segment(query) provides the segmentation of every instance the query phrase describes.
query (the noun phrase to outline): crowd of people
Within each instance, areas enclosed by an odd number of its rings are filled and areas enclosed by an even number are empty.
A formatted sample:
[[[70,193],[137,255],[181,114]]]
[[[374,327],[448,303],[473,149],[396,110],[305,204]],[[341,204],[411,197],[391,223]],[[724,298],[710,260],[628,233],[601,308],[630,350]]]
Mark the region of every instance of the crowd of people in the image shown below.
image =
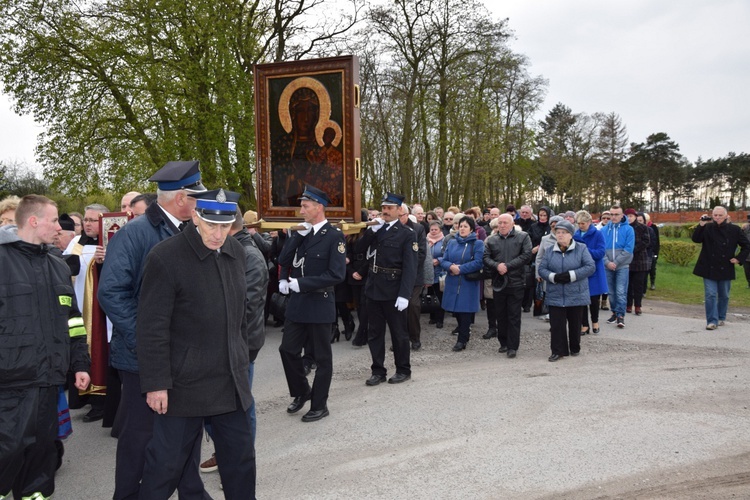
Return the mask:
[[[623,330],[628,314],[644,315],[643,297],[656,287],[656,269],[660,249],[659,230],[646,213],[615,205],[595,219],[587,210],[557,214],[549,207],[436,207],[429,210],[397,193],[387,193],[377,207],[361,210],[365,228],[347,236],[325,217],[330,194],[309,184],[298,198],[303,224],[271,233],[257,230],[258,213],[238,210],[239,194],[223,189],[206,190],[196,161],[168,163],[148,180],[157,184],[156,194],[126,193],[118,210],[130,218],[104,245],[99,220],[110,208],[94,202],[79,213],[58,214],[56,203],[42,196],[9,197],[0,202],[0,258],[6,295],[0,303],[0,330],[3,336],[2,359],[15,361],[0,365],[0,406],[4,414],[0,452],[0,498],[49,498],[70,428],[68,409],[91,405],[82,422],[101,422],[117,440],[114,499],[167,499],[176,491],[184,498],[207,498],[200,473],[218,470],[226,498],[254,498],[256,417],[252,389],[255,359],[264,344],[266,324],[284,328],[279,351],[291,399],[286,412],[295,414],[311,403],[301,422],[313,423],[329,416],[328,397],[334,368],[332,345],[343,337],[355,347],[368,347],[372,361],[367,387],[408,382],[411,377],[411,353],[422,349],[423,303],[431,303],[428,322],[438,330],[455,325],[453,352],[463,351],[471,345],[476,314],[486,311],[489,329],[480,338],[497,340],[498,352],[515,359],[521,348],[521,322],[533,313],[550,324],[550,363],[581,354],[581,336],[601,333],[600,311],[609,311],[608,324]],[[711,220],[700,220],[692,239],[703,246],[694,273],[704,279],[707,330],[724,325],[734,265],[743,263],[750,288],[750,225],[741,229],[728,222],[725,208],[715,207]],[[200,459],[200,443],[204,431],[214,440],[215,454]],[[396,372],[387,377],[388,342]],[[30,315],[33,303],[49,309]]]

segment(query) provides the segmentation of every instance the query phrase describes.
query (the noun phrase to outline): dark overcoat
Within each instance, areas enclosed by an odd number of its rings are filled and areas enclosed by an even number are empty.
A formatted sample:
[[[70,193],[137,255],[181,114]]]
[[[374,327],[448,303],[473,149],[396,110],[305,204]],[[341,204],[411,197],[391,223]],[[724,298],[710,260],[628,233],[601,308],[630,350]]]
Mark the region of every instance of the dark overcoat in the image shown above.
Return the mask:
[[[334,286],[345,280],[346,264],[346,248],[344,234],[327,221],[314,235],[312,231],[304,236],[296,232],[286,240],[278,259],[281,270],[280,279],[297,278],[301,293],[291,292],[286,311],[286,318],[296,323],[332,323],[336,321],[336,316]]]
[[[702,244],[701,251],[693,272],[697,276],[716,281],[735,280],[735,266],[729,260],[736,257],[741,264],[746,260],[750,251],[750,243],[740,227],[725,221],[721,225],[714,222],[708,222],[703,226],[697,225],[692,236],[693,242]],[[739,245],[740,252],[736,253]]]
[[[136,328],[138,361],[142,393],[168,389],[168,415],[182,417],[210,416],[236,410],[236,393],[244,411],[252,403],[247,370],[249,365],[246,320],[245,253],[241,243],[229,236],[218,253],[205,246],[195,226],[191,222],[184,231],[156,245],[146,259],[140,296]]]

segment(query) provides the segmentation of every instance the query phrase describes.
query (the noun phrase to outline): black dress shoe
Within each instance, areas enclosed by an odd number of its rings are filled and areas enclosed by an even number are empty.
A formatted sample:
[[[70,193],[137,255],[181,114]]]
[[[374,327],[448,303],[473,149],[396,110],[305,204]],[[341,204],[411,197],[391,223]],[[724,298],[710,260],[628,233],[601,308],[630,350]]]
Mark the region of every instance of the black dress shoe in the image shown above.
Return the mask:
[[[103,419],[104,414],[104,410],[99,408],[93,408],[82,418],[83,422],[88,423],[97,421]]]
[[[530,307],[524,307],[523,310],[524,313],[527,313],[531,311]]]
[[[410,379],[410,375],[408,375],[400,373],[396,373],[394,376],[389,379],[388,378],[388,383],[391,384],[396,384],[404,382]]]
[[[312,422],[320,420],[325,417],[329,416],[329,412],[326,406],[321,410],[310,410],[300,419],[304,422]]]
[[[513,349],[508,349],[507,352],[507,357],[510,358],[515,358],[517,353],[517,351]]]
[[[508,352],[508,350],[507,346],[502,346],[498,349],[498,353],[504,353]]]
[[[463,350],[466,348],[466,344],[465,343],[457,342],[452,349],[453,351],[458,352]]]
[[[489,328],[487,332],[481,337],[484,339],[490,339],[496,337],[497,337],[497,330],[494,328]]]
[[[570,356],[574,356],[574,357],[579,355],[580,354],[580,350],[579,352],[572,352],[571,351]]]
[[[287,412],[291,414],[298,412],[304,405],[307,401],[311,399],[311,391],[309,391],[305,396],[301,396],[295,397],[292,403],[287,407]]]
[[[309,375],[311,373],[312,369],[310,365],[306,365],[305,364],[304,369],[305,376]]]
[[[459,333],[459,327],[457,326],[452,332],[451,330],[451,334],[456,335]]]
[[[371,386],[375,386],[380,384],[386,382],[386,376],[384,375],[373,375],[366,381],[366,385]]]
[[[553,362],[555,362],[561,359],[562,358],[560,355],[556,354],[552,354],[548,359],[548,361]]]
[[[421,342],[413,342],[411,345],[411,349],[412,351],[416,351],[420,350],[421,346]]]
[[[332,329],[331,339],[330,343],[333,344],[334,342],[338,342],[340,339],[340,332],[337,326],[333,326]]]
[[[444,326],[442,321],[438,321],[437,323],[436,321],[436,328],[440,329],[444,328],[442,327]]]

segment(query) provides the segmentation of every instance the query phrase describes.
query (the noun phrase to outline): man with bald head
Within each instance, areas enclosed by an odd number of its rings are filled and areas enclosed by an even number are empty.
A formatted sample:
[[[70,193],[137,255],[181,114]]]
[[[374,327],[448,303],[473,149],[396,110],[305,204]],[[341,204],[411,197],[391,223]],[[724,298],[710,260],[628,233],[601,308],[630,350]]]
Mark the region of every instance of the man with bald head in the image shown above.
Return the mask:
[[[121,199],[121,203],[120,208],[121,212],[125,212],[130,210],[130,205],[132,201],[135,197],[140,195],[141,193],[134,191],[132,191],[125,194]]]
[[[727,210],[721,206],[717,206],[713,209],[712,216],[702,216],[692,235],[693,242],[702,244],[701,251],[692,274],[703,277],[704,285],[705,308],[707,323],[706,330],[713,330],[725,324],[731,285],[731,281],[735,279],[735,265],[742,265],[750,253],[750,242],[739,226],[735,225],[728,221]]]
[[[485,266],[497,271],[500,279],[495,281],[499,284],[505,282],[501,290],[499,286],[493,289],[494,304],[500,345],[499,352],[506,353],[508,358],[515,358],[520,342],[521,315],[525,281],[525,268],[531,261],[533,255],[530,237],[526,232],[516,230],[512,214],[504,213],[498,217],[497,231],[485,240],[485,248],[483,258]]]

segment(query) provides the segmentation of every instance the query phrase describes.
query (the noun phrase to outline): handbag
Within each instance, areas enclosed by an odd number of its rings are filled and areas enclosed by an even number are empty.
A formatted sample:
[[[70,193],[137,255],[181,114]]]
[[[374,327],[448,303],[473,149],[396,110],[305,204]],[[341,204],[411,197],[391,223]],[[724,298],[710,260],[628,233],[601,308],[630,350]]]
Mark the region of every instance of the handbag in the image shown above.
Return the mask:
[[[282,294],[279,292],[274,292],[271,296],[269,311],[275,318],[283,321],[285,318],[285,313],[289,296]]]
[[[537,282],[535,290],[533,313],[534,317],[545,315],[549,313],[548,306],[545,299],[546,293],[543,282]]]
[[[483,264],[482,268],[475,272],[469,273],[463,275],[466,280],[471,281],[479,281],[488,279],[492,279],[493,275],[492,276],[493,270],[488,268]],[[471,247],[471,260],[474,260],[474,242],[472,242]]]
[[[441,308],[440,299],[435,295],[428,293],[428,288],[424,287],[422,291],[420,296],[421,306],[421,313],[424,314],[438,312]]]

